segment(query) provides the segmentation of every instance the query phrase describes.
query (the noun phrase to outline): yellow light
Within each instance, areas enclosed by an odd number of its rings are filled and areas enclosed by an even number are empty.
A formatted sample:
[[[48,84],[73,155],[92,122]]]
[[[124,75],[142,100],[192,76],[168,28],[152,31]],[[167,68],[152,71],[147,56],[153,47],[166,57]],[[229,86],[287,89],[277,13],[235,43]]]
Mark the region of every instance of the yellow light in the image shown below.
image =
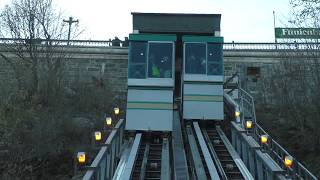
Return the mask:
[[[115,109],[114,107],[114,111],[115,115],[118,115],[120,111],[120,109],[116,107]]]
[[[102,138],[101,132],[99,131],[97,131],[93,134],[95,135],[95,139],[96,141],[100,141]]]
[[[111,117],[107,117],[106,119],[106,123],[108,126],[112,125],[112,118]]]
[[[285,156],[284,163],[287,168],[291,168],[293,164],[293,157],[291,156]]]
[[[86,157],[85,152],[78,152],[77,155],[78,163],[80,164],[84,164],[86,160]]]
[[[263,144],[267,144],[268,140],[268,135],[261,135],[260,138],[261,143]]]
[[[253,122],[251,120],[247,120],[245,124],[245,126],[247,129],[251,129],[253,126]]]
[[[235,111],[235,116],[238,117],[240,116],[240,112],[239,111]]]

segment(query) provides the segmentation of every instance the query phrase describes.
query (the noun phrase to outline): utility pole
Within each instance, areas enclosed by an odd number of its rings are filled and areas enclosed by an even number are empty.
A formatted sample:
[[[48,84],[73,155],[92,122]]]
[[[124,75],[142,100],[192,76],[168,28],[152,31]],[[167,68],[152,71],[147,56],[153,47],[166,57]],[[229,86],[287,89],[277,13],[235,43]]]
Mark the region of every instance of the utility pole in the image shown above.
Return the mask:
[[[67,45],[69,45],[71,30],[71,26],[73,23],[77,23],[80,21],[76,20],[73,20],[73,17],[69,17],[69,20],[63,20],[63,22],[67,22],[69,24],[68,39]]]
[[[275,31],[276,26],[275,23],[275,17],[276,19],[275,15],[275,11],[273,11],[273,23],[274,29],[274,33],[276,33]],[[275,35],[275,43],[277,43],[277,41],[276,34]]]

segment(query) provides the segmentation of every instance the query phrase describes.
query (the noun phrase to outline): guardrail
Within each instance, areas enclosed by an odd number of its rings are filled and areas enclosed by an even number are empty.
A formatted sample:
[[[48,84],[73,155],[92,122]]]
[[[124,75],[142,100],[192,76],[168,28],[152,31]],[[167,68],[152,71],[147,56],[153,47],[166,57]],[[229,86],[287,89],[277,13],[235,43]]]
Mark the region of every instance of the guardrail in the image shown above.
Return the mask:
[[[320,43],[315,42],[305,43],[298,42],[278,43],[242,43],[228,42],[223,43],[223,50],[228,51],[241,50],[239,51],[250,50],[274,50],[278,51],[285,50],[320,50]],[[128,48],[128,41],[116,40],[60,40],[54,39],[50,40],[40,39],[34,39],[33,42],[39,44],[45,44],[50,42],[56,45],[66,46],[85,47],[113,47],[111,46],[119,47],[123,47]],[[4,38],[0,38],[0,44],[14,44],[31,43],[30,39],[24,39]]]
[[[315,176],[307,169],[297,160],[293,158],[293,166],[290,168],[285,167],[284,162],[285,156],[289,156],[293,157],[278,143],[257,123],[256,118],[254,100],[252,96],[244,90],[242,88],[238,88],[239,95],[239,99],[238,101],[240,108],[241,115],[240,118],[242,126],[245,130],[244,117],[247,115],[249,115],[254,124],[252,136],[258,142],[260,142],[260,139],[261,135],[267,135],[268,137],[268,143],[266,147],[266,151],[279,166],[284,169],[287,170],[287,173],[300,179],[309,180],[317,180],[317,177]]]
[[[244,127],[244,124],[245,118],[250,118],[255,124],[257,123],[256,119],[255,108],[254,100],[252,96],[244,90],[241,88],[237,88],[240,90],[238,91],[239,95],[238,96],[240,100],[240,105],[241,117],[241,121]]]
[[[114,40],[67,40],[60,40],[54,39],[50,40],[40,39],[34,39],[32,42],[36,44],[43,45],[49,43],[53,45],[62,46],[82,47],[127,47],[128,45],[128,41]],[[23,39],[5,38],[0,38],[0,45],[3,44],[27,44],[31,42],[32,41],[29,39]]]
[[[260,139],[261,135],[267,135],[269,143],[266,148],[268,153],[272,158],[281,168],[286,169],[291,173],[288,174],[307,180],[317,180],[317,178],[309,171],[298,161],[295,159],[293,160],[293,164],[292,168],[287,169],[287,167],[285,167],[284,162],[285,156],[289,156],[293,157],[279,144],[273,139],[271,137],[257,122],[256,119],[254,101],[253,97],[244,90],[240,88],[239,91],[239,96],[241,100],[241,112],[245,112],[250,113],[252,120],[254,123],[253,134],[253,138],[258,142],[260,142]],[[242,124],[244,128],[244,122],[242,118]]]
[[[225,50],[242,50],[240,51],[247,50],[274,50],[278,51],[287,50],[319,50],[320,48],[320,43],[295,43],[289,42],[291,43],[224,43],[223,48]]]
[[[298,161],[295,159],[293,159],[293,166],[290,168],[285,167],[284,162],[285,156],[289,156],[293,157],[278,143],[273,139],[271,137],[258,123],[256,123],[254,128],[254,132],[253,136],[255,140],[259,142],[260,140],[260,136],[263,135],[267,135],[268,137],[267,151],[268,153],[272,158],[281,168],[286,169],[290,172],[289,174],[305,180],[317,180],[317,178],[308,170]]]
[[[102,146],[97,155],[89,167],[83,178],[83,180],[99,180],[112,179],[113,176],[117,166],[118,160],[120,156],[121,146],[123,144],[124,124],[124,120],[120,119],[114,128],[109,135],[106,141],[105,142]]]

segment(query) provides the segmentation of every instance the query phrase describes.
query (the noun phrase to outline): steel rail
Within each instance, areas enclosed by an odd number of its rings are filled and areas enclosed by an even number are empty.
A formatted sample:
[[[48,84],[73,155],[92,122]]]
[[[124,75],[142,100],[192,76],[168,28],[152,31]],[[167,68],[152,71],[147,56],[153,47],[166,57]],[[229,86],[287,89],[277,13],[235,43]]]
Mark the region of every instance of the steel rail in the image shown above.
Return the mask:
[[[205,141],[204,139],[200,128],[198,122],[193,122],[194,129],[196,133],[197,138],[200,146],[200,148],[204,157],[204,159],[206,163],[210,176],[212,180],[219,180],[220,178],[217,170],[214,164],[211,156]]]
[[[219,126],[216,127],[217,133],[218,133],[220,137],[223,142],[223,143],[226,147],[240,171],[242,175],[243,175],[246,180],[254,180],[254,179],[250,172],[247,168],[244,163],[241,159],[240,157],[231,144],[228,139],[225,135],[222,130]]]
[[[134,163],[136,159],[138,148],[139,148],[142,136],[142,135],[143,134],[139,133],[137,134],[136,134],[132,147],[132,148],[129,155],[128,161],[126,166],[122,177],[120,178],[123,180],[129,180],[131,177],[132,172],[134,165]]]

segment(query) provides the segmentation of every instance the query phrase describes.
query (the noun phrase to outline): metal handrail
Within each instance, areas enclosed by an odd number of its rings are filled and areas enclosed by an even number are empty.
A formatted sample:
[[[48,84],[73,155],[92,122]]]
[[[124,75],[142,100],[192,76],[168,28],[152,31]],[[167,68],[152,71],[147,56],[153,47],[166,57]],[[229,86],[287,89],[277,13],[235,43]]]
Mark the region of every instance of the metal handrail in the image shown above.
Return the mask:
[[[254,99],[250,94],[243,89],[242,88],[238,88],[239,92],[240,106],[240,110],[242,115],[241,118],[241,123],[244,128],[244,121],[243,117],[245,112],[245,107],[250,109],[246,109],[247,111],[251,111],[252,115],[252,121],[254,122],[253,137],[256,141],[260,142],[260,139],[261,135],[267,135],[269,143],[266,148],[267,148],[267,152],[272,158],[281,168],[286,169],[284,165],[284,160],[285,156],[292,156],[278,143],[257,123],[256,118],[255,110]],[[298,160],[294,159],[293,162],[293,167],[288,169],[287,170],[293,175],[301,179],[312,180],[317,180],[317,177],[315,176],[301,164]],[[245,103],[248,106],[244,106]]]
[[[118,47],[126,47],[127,42],[119,40],[120,41],[108,40],[68,40],[52,39],[48,40],[44,39],[35,39],[32,41],[36,44],[43,45],[49,42],[55,45],[65,46],[78,47],[109,47],[113,46]],[[26,39],[8,38],[0,38],[0,45],[3,44],[26,44],[30,43],[30,39]],[[117,45],[113,44],[115,43],[119,45]]]
[[[223,49],[226,50],[275,50],[279,51],[284,50],[319,50],[320,48],[320,43],[312,42],[296,42],[298,43],[293,42],[290,42],[286,43],[224,43]]]
[[[278,165],[284,169],[287,169],[284,165],[283,161],[286,155],[291,156],[282,146],[273,139],[271,137],[257,122],[256,120],[254,102],[253,97],[250,95],[244,90],[240,88],[241,95],[246,94],[244,95],[248,96],[250,101],[245,101],[243,102],[247,102],[251,105],[252,119],[255,125],[254,126],[253,135],[255,140],[259,142],[260,140],[260,136],[263,135],[268,135],[269,145],[267,146],[268,150],[268,154],[273,158]],[[309,171],[298,161],[295,158],[293,168],[289,168],[288,170],[294,175],[304,179],[309,179],[316,180],[317,178]]]
[[[227,51],[231,51],[240,50],[240,51],[247,50],[274,50],[278,51],[285,50],[320,50],[320,43],[316,42],[297,42],[279,43],[257,42],[253,43],[245,42],[240,43],[228,42],[223,43],[223,50]],[[33,39],[34,43],[43,44],[49,42],[60,45],[65,46],[88,47],[109,47],[113,46],[113,43],[119,43],[121,47],[127,47],[127,41],[117,40],[118,41],[110,40],[75,40],[53,39],[49,40],[43,39]],[[5,38],[0,38],[0,44],[17,44],[26,43],[30,42],[30,39]]]
[[[267,135],[269,143],[266,148],[268,153],[275,161],[278,165],[284,169],[286,169],[283,162],[285,157],[286,156],[292,156],[288,152],[267,133],[257,122],[255,125],[253,137],[258,141],[260,141],[260,136],[263,135]],[[316,180],[318,179],[297,160],[295,158],[293,161],[293,167],[288,169],[292,174],[299,177],[299,178],[306,179]]]
[[[240,118],[242,126],[244,127],[246,111],[248,111],[252,121],[255,125],[257,123],[256,118],[255,109],[254,98],[248,93],[243,89],[242,88],[238,88],[239,97],[241,105],[240,106],[241,116]],[[248,108],[245,108],[246,107]]]
[[[83,177],[83,180],[104,179],[108,179],[112,178],[114,172],[111,172],[110,166],[107,166],[111,164],[115,165],[117,160],[118,159],[114,156],[118,156],[120,152],[120,147],[122,143],[123,139],[124,125],[124,120],[120,119],[113,130],[112,131],[103,145],[100,149],[97,155],[91,164]],[[113,171],[117,170],[113,167]]]

